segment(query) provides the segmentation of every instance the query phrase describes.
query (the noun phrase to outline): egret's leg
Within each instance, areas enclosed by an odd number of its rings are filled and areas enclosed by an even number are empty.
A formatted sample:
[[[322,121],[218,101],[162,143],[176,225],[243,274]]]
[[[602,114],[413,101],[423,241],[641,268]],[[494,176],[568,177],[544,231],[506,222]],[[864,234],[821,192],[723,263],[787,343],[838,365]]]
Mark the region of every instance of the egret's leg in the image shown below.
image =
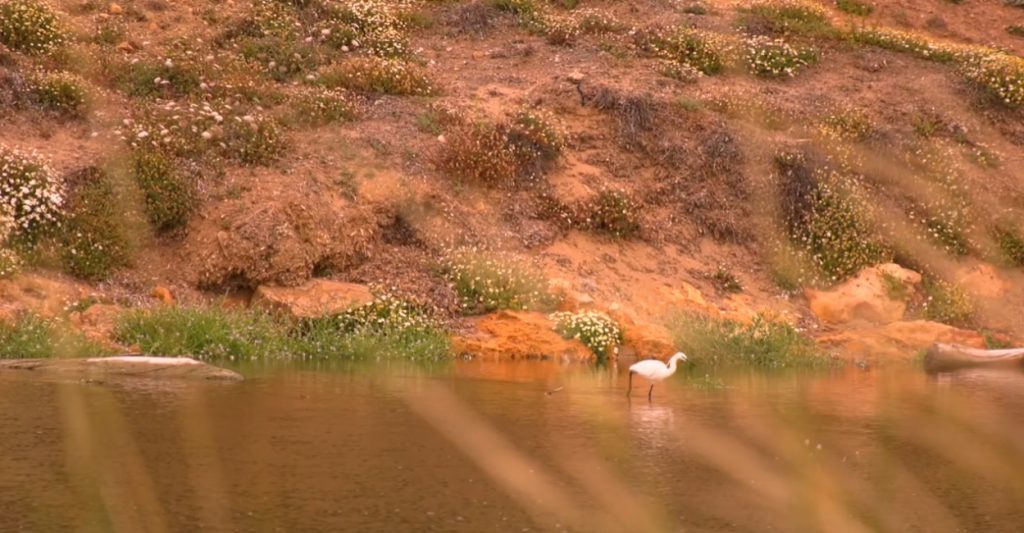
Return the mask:
[[[634,372],[630,370],[629,374],[628,385],[627,394],[628,398],[631,394],[632,383],[632,379]]]
[[[655,385],[651,384],[648,395],[649,402],[650,401],[652,400],[653,386]]]

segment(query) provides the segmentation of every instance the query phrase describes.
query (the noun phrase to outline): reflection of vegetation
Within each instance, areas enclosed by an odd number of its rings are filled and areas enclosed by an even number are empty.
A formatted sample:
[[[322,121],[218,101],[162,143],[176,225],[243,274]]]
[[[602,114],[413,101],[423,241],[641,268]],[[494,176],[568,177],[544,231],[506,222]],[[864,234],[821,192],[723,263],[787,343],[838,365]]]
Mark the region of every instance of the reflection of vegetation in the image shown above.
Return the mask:
[[[54,320],[48,320],[32,314],[23,314],[11,323],[0,321],[0,359],[44,358],[59,357],[87,357],[103,355],[109,351],[103,346],[88,339],[72,329],[68,324]]]
[[[749,324],[690,313],[683,313],[673,319],[669,326],[674,335],[677,347],[698,361],[702,360],[714,363],[744,363],[766,368],[780,368],[800,366],[813,366],[825,364],[829,361],[820,352],[812,340],[787,323],[774,321],[758,314]]]

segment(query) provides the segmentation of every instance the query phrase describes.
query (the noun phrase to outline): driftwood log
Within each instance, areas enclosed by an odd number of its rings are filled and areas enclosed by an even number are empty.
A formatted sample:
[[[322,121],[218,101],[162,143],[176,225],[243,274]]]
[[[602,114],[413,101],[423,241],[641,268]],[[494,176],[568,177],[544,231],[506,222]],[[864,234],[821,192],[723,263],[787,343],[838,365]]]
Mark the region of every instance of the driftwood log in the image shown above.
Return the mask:
[[[101,380],[115,378],[172,379],[241,381],[243,377],[236,372],[207,364],[190,358],[170,357],[119,356],[82,359],[38,359],[0,360],[0,372],[9,371],[18,371],[43,376],[69,377],[76,379]]]
[[[979,349],[961,345],[937,343],[929,349],[924,359],[924,368],[930,372],[941,372],[971,367],[986,366],[1006,366],[1024,368],[1024,348],[992,350]]]

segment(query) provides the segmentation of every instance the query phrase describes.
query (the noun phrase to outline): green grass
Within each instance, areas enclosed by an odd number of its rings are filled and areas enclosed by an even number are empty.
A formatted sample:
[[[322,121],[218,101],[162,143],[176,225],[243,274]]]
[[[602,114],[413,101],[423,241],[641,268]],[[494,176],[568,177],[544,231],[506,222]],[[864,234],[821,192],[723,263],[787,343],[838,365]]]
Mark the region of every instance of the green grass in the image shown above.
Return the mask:
[[[817,347],[812,340],[787,323],[773,321],[760,315],[748,324],[691,313],[681,313],[673,318],[668,325],[677,347],[695,361],[717,364],[722,363],[736,363],[771,369],[780,368],[825,366],[832,362]]]
[[[1024,237],[1017,231],[1011,227],[1005,226],[1001,226],[993,230],[993,236],[1000,251],[1005,259],[1012,265],[1018,267],[1024,267]]]
[[[435,95],[441,92],[432,80],[416,65],[405,61],[372,57],[363,57],[349,60],[324,70],[318,80],[323,86],[330,88],[340,88],[363,93],[427,96]]]
[[[625,192],[611,189],[602,190],[585,208],[586,212],[587,227],[593,231],[609,235],[613,237],[625,239],[637,236],[641,230],[641,205]]]
[[[773,33],[780,34],[792,33],[810,35],[823,35],[832,33],[834,30],[828,20],[827,13],[819,4],[805,0],[765,0],[753,4],[748,7],[749,19],[746,25],[764,28]]]
[[[926,276],[922,285],[926,300],[924,304],[924,315],[927,319],[955,326],[967,326],[972,323],[974,312],[973,304],[968,295],[960,286]]]
[[[448,355],[450,342],[447,334],[425,306],[390,296],[384,296],[371,303],[339,314],[293,323],[261,312],[210,307],[166,307],[128,312],[120,318],[115,331],[115,340],[123,344],[138,346],[142,353],[159,356],[189,356],[207,360],[239,361],[269,359],[301,359],[398,357],[412,359],[437,359]]]
[[[906,284],[898,277],[887,272],[883,272],[882,277],[883,284],[887,297],[891,299],[891,300],[902,301],[906,300],[909,295],[909,291]]]
[[[109,349],[88,339],[65,323],[60,321],[45,319],[33,314],[22,314],[12,323],[0,321],[0,359],[18,359],[68,357],[90,357],[109,354]]]

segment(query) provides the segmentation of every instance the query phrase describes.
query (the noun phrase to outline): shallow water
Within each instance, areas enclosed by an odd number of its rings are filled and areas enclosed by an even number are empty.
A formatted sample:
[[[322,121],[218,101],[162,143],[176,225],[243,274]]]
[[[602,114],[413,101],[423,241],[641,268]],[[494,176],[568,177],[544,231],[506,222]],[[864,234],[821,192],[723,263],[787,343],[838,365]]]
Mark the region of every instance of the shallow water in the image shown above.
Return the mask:
[[[250,379],[242,383],[88,383],[29,380],[0,375],[0,531],[811,531],[1020,531],[1024,515],[1024,372],[968,372],[930,377],[915,368],[851,369],[815,374],[727,372],[708,378],[696,368],[656,387],[650,404],[642,384],[627,401],[624,369],[540,362],[498,363],[466,361],[430,367],[390,363],[342,364],[327,368],[242,368]]]

